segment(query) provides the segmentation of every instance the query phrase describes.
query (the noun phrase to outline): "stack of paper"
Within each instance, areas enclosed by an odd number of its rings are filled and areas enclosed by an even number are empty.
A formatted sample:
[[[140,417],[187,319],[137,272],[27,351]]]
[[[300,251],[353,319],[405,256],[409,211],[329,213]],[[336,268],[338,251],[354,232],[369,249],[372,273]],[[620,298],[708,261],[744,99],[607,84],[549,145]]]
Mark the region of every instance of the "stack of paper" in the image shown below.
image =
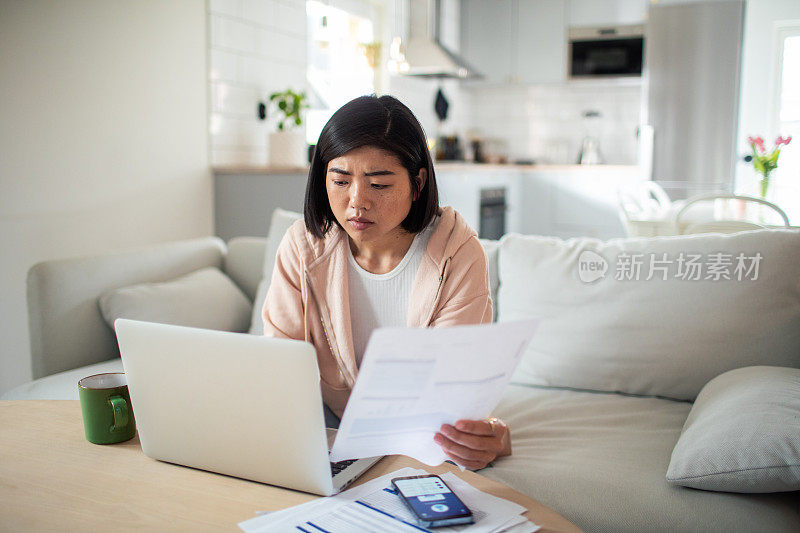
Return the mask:
[[[416,533],[420,531],[451,532],[466,530],[476,533],[532,533],[541,528],[520,515],[526,511],[525,507],[504,499],[480,491],[451,473],[445,473],[441,477],[473,513],[476,523],[469,525],[437,528],[430,530],[418,526],[413,516],[391,487],[391,478],[427,474],[423,469],[405,468],[373,480],[335,496],[320,499],[287,509],[267,514],[239,523],[239,528],[248,533],[265,533],[291,531],[311,533],[350,533],[356,531],[371,531]]]

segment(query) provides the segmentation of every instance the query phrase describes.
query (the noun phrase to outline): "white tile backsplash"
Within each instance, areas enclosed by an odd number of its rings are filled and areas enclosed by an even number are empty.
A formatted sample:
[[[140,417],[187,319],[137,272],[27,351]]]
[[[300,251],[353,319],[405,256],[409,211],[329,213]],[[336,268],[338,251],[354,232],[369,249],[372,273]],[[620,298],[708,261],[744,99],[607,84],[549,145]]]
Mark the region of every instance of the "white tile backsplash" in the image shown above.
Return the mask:
[[[224,48],[229,50],[238,52],[251,53],[255,52],[255,39],[256,27],[250,24],[244,23],[226,16],[214,16],[216,25],[212,24],[212,45],[216,48]]]
[[[242,14],[242,0],[209,0],[209,9],[211,14],[221,14],[236,17],[240,17]]]
[[[256,33],[256,53],[260,56],[269,58],[273,58],[277,55],[276,50],[278,43],[281,39],[281,35],[276,30],[268,28],[261,28]]]
[[[249,86],[240,86],[225,82],[212,82],[211,89],[211,111],[237,117],[254,117],[256,114],[258,97],[260,96],[256,88]]]
[[[275,5],[277,28],[289,34],[305,37],[306,33],[306,12],[304,2],[289,2],[285,0],[278,0]]]
[[[508,145],[508,159],[534,159],[543,163],[569,164],[577,161],[582,140],[587,131],[582,115],[583,111],[592,110],[600,112],[601,118],[597,120],[596,131],[602,156],[608,164],[636,164],[637,144],[636,132],[640,119],[641,86],[630,82],[623,84],[612,80],[607,82],[599,81],[590,84],[574,83],[521,87],[507,87],[472,88],[468,89],[472,110],[467,119],[469,129],[481,137],[504,140]]]
[[[212,144],[218,147],[238,147],[240,143],[240,133],[234,120],[217,113],[212,113],[209,117],[211,140]]]
[[[209,67],[210,109],[209,132],[212,166],[263,165],[267,163],[268,133],[274,130],[274,119],[258,120],[257,109],[259,101],[266,101],[271,92],[288,89],[306,90],[305,74],[307,59],[305,0],[209,0]]]
[[[220,148],[233,149],[245,149],[249,150],[256,149],[263,145],[267,136],[266,127],[263,123],[257,123],[250,118],[242,119],[231,118],[214,112],[210,117],[211,131],[211,137],[213,145]]]
[[[274,31],[268,32],[265,30],[260,33],[263,37],[266,33],[266,39],[262,39],[259,52],[268,57],[286,64],[297,65],[306,65],[306,54],[307,46],[305,37],[298,37],[297,35],[284,33],[280,31]]]
[[[242,83],[258,88],[265,89],[271,87],[270,82],[270,77],[274,75],[274,69],[271,61],[257,56],[245,56],[240,58],[241,64],[241,72],[240,79]]]
[[[306,88],[306,71],[305,67],[299,67],[296,65],[289,65],[284,74],[286,80],[287,86],[293,88],[295,91]]]
[[[235,82],[240,80],[240,69],[244,58],[238,54],[221,50],[212,49],[210,52],[209,76],[211,81],[224,81]]]
[[[276,26],[276,2],[273,0],[244,0],[243,5],[242,18],[246,20],[261,26],[272,27]]]

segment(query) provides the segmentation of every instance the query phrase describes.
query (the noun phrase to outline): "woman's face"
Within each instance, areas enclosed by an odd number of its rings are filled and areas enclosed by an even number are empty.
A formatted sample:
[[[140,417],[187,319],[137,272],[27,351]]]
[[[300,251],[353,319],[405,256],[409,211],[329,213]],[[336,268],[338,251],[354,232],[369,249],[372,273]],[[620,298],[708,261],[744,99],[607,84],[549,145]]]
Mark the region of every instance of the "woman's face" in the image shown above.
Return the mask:
[[[363,243],[378,244],[389,244],[405,231],[399,226],[409,213],[412,202],[412,191],[408,172],[394,154],[375,147],[367,146],[352,150],[328,163],[326,177],[326,189],[331,208],[335,218],[356,245]],[[425,173],[423,168],[420,177],[424,185]]]

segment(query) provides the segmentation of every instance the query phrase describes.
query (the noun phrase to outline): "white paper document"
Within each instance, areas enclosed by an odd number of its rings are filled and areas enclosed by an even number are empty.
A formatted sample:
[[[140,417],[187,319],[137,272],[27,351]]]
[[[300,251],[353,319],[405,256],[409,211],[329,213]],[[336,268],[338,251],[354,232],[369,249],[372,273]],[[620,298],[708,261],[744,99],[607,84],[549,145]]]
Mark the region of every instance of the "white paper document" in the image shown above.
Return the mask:
[[[379,531],[389,533],[416,533],[427,531],[442,533],[466,531],[473,533],[498,533],[502,531],[512,531],[516,533],[532,533],[541,528],[520,515],[527,510],[522,506],[480,491],[451,473],[446,473],[441,476],[474,514],[475,524],[440,528],[429,530],[420,527],[411,513],[391,488],[391,478],[427,474],[423,469],[404,468],[332,497],[322,498],[297,506],[258,517],[239,523],[239,527],[247,533],[272,533],[289,531],[315,533],[322,531],[330,533],[349,533],[361,531]]]
[[[539,319],[483,325],[420,329],[408,328],[381,328],[374,331],[369,340],[356,383],[348,401],[331,453],[331,461],[395,454],[407,455],[429,465],[439,465],[448,458],[432,438],[443,423],[453,424],[460,419],[480,420],[488,417],[497,405],[539,322]]]

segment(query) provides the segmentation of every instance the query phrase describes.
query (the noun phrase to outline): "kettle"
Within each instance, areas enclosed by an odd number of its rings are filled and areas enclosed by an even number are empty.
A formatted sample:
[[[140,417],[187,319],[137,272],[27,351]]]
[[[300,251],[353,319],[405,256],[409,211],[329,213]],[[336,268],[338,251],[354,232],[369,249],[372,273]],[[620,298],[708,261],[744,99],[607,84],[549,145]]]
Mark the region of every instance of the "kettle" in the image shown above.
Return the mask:
[[[601,115],[598,111],[589,110],[583,112],[584,136],[578,158],[578,164],[584,165],[595,164],[600,164],[604,163],[600,150],[596,134],[599,126],[598,121]]]
[[[583,140],[581,149],[579,154],[578,163],[582,165],[602,164],[603,160],[599,148],[599,144],[596,138],[587,135]]]

